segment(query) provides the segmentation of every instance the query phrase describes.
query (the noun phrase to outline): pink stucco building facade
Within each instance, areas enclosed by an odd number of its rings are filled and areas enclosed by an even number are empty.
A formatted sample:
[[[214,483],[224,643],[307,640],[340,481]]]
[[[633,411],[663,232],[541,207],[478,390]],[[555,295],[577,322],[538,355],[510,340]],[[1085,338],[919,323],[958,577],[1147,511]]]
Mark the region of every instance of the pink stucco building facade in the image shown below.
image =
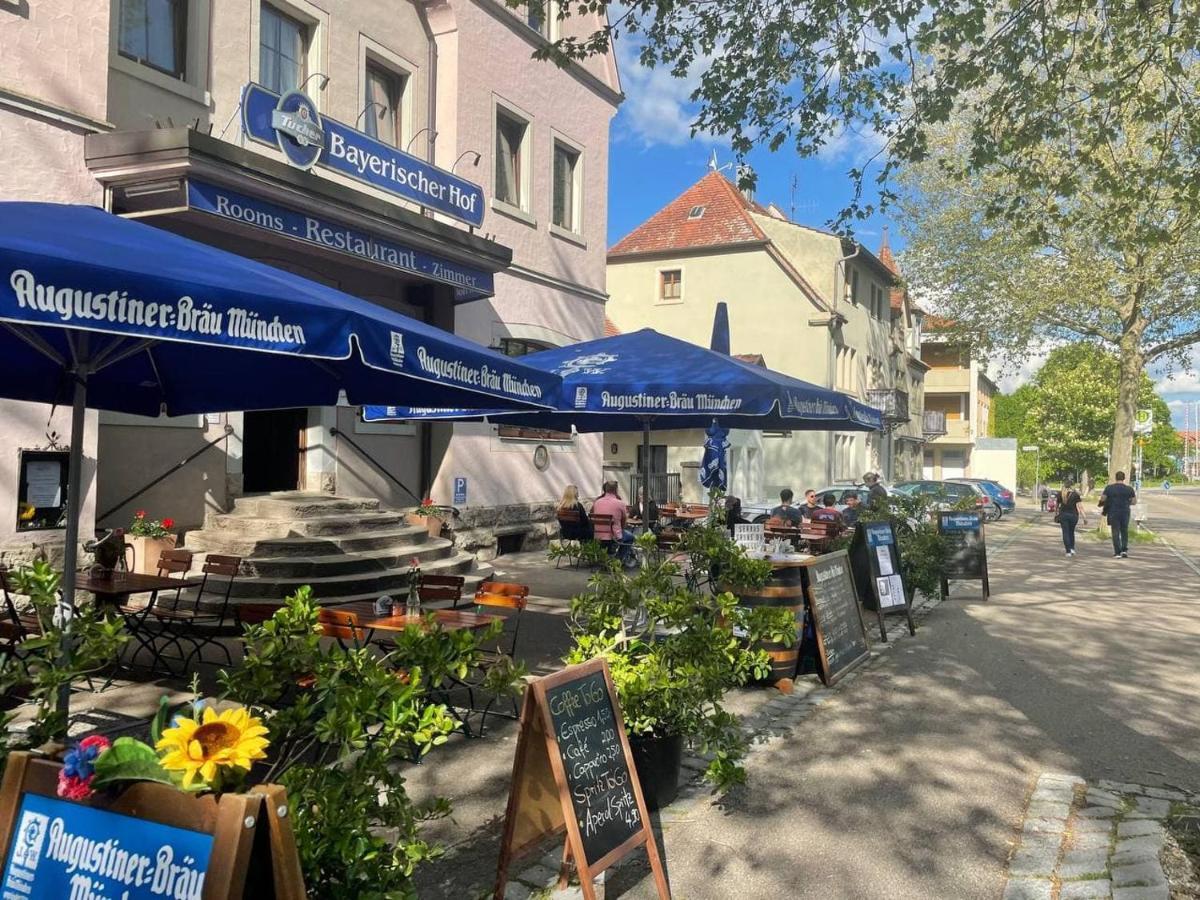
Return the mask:
[[[538,22],[496,0],[186,0],[152,5],[118,0],[40,0],[0,6],[0,198],[98,205],[318,280],[512,354],[589,339],[603,333],[609,127],[622,96],[615,61],[610,55],[562,69],[530,57],[562,28],[592,31],[595,19]],[[152,420],[88,412],[83,531],[126,524],[135,507],[195,529],[242,493],[295,489],[374,497],[402,509],[427,492],[448,504],[466,481],[461,530],[485,556],[494,551],[493,531],[536,534],[563,484],[593,485],[602,471],[599,438],[505,432],[488,425],[366,424],[352,406],[264,413],[223,410],[204,416]],[[482,187],[483,223],[475,227],[319,165],[306,172],[289,165],[280,150],[243,134],[240,105],[244,85],[254,82],[281,94],[298,88],[327,116]],[[245,221],[219,219],[189,207],[190,186],[197,183],[355,229],[492,277],[494,289],[466,302],[451,285],[328,248],[313,248]],[[0,401],[0,547],[16,553],[54,540],[54,530],[24,531],[16,520],[21,450],[49,451],[65,443],[70,419],[64,409]],[[148,492],[124,502],[148,480],[211,443],[212,447]]]

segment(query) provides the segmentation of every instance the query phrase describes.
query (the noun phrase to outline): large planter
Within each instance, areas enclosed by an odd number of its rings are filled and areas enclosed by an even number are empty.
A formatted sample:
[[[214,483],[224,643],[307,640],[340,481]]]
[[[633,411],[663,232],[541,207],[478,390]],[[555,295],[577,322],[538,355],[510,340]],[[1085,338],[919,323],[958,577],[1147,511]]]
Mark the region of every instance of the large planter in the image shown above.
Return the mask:
[[[628,738],[638,776],[648,810],[655,810],[667,807],[676,797],[679,790],[679,779],[683,748],[683,735],[658,736],[633,734]]]
[[[422,526],[426,528],[429,536],[434,537],[440,537],[442,528],[444,523],[442,518],[435,516],[425,516],[414,514],[406,514],[406,520],[409,524]]]
[[[159,561],[163,551],[172,550],[176,548],[177,538],[174,534],[161,538],[156,538],[140,536],[127,536],[126,541],[133,547],[134,555],[132,571],[144,574],[157,574]]]
[[[804,617],[804,598],[803,567],[799,561],[773,560],[771,576],[764,586],[754,589],[724,585],[720,588],[736,595],[740,606],[750,608],[761,607],[784,608],[793,614],[796,625],[796,634],[790,646],[780,642],[761,641],[754,649],[766,650],[771,662],[771,672],[763,682],[773,684],[782,692],[790,693],[796,676]]]

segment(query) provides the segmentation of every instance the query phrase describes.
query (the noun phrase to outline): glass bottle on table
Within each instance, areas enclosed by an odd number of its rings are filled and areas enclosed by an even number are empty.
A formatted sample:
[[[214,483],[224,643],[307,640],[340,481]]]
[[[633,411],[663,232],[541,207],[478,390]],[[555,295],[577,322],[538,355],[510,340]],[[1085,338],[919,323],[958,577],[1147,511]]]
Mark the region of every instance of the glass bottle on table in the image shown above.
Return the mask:
[[[410,567],[408,575],[408,595],[406,601],[405,614],[410,617],[419,617],[421,613],[420,586],[421,576],[418,559],[413,558],[410,563]]]

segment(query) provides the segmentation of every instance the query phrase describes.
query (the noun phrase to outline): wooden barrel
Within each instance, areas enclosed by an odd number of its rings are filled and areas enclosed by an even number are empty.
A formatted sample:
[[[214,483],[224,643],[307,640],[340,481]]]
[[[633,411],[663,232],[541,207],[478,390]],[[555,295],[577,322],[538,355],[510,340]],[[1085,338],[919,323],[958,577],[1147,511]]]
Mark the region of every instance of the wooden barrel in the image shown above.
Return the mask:
[[[731,590],[738,598],[740,606],[748,608],[767,607],[786,608],[793,614],[795,625],[795,637],[790,647],[780,642],[763,641],[756,644],[756,649],[766,650],[771,660],[770,676],[759,683],[770,683],[788,693],[796,676],[804,614],[804,603],[803,568],[800,561],[772,561],[772,572],[768,581],[761,588]]]

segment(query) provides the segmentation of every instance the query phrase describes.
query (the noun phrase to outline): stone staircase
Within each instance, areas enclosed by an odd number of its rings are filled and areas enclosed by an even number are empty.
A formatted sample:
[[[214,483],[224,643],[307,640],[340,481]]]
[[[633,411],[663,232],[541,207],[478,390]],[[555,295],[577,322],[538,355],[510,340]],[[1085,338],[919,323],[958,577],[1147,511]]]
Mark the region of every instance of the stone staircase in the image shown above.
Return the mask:
[[[231,599],[235,602],[279,601],[303,585],[311,585],[315,598],[324,603],[374,599],[383,594],[401,595],[406,591],[409,562],[416,557],[425,574],[457,574],[465,577],[464,596],[469,596],[492,569],[477,564],[474,557],[455,548],[450,540],[429,537],[424,527],[408,525],[403,512],[381,509],[378,499],[337,497],[318,493],[284,492],[236,498],[230,513],[210,513],[202,529],[187,533],[184,546],[196,554],[193,568],[199,570],[207,553],[236,555],[242,557],[242,574],[235,583]]]

